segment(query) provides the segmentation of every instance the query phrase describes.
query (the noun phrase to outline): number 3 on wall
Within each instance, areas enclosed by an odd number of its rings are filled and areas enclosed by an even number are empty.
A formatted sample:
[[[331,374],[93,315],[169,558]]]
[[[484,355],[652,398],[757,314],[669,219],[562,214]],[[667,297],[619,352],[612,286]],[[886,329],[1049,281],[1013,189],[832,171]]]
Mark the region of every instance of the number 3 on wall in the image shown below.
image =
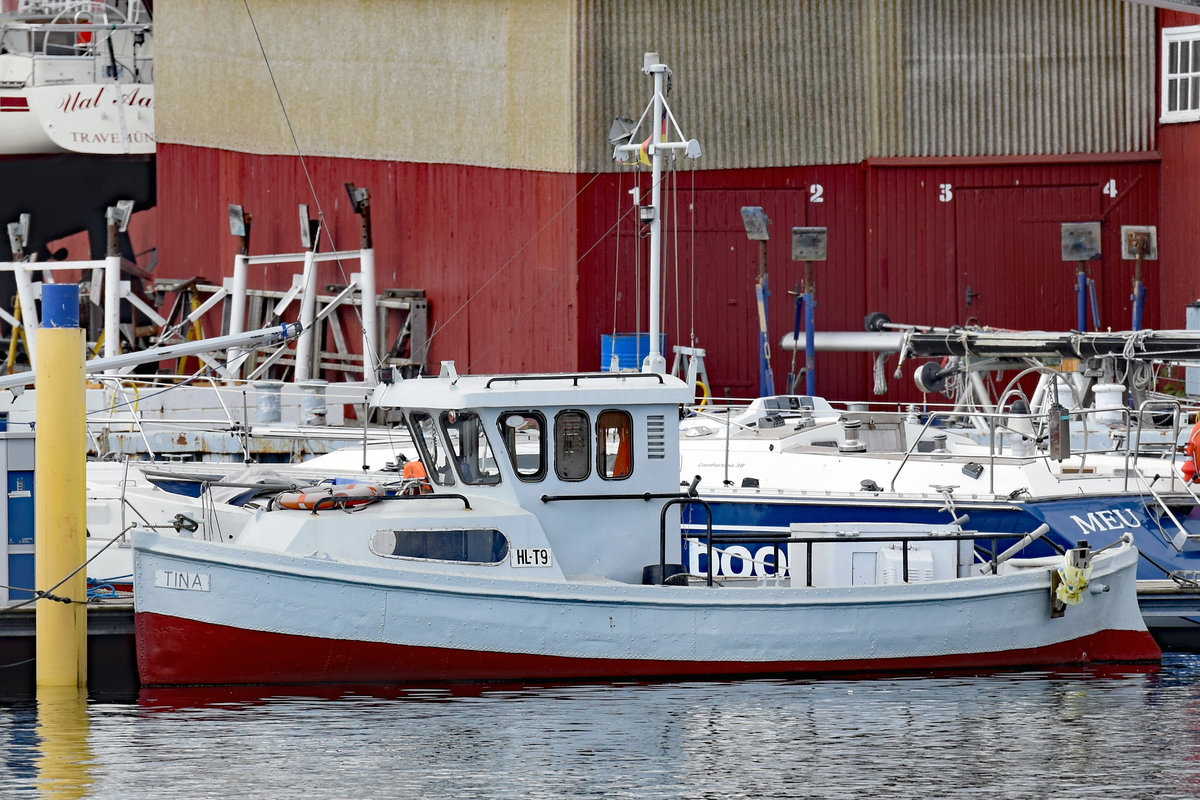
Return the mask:
[[[939,184],[939,193],[938,198],[940,202],[947,203],[953,200],[953,185],[948,183]]]

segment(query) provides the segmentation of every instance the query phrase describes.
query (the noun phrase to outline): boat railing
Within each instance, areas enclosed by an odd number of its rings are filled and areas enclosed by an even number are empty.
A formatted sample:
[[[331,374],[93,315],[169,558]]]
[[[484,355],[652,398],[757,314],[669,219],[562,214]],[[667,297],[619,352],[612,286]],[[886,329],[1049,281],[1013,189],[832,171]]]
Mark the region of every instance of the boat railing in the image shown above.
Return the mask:
[[[1096,449],[1086,448],[1058,454],[1039,450],[1024,457],[1048,461],[1053,460],[1062,461],[1067,455],[1080,457],[1080,465],[1076,477],[1080,479],[1088,477],[1086,461],[1089,455],[1121,455],[1124,461],[1123,478],[1123,490],[1128,492],[1130,479],[1141,457],[1143,422],[1158,407],[1170,407],[1172,414],[1172,443],[1178,438],[1179,422],[1183,407],[1175,400],[1149,400],[1142,403],[1137,412],[1127,408],[1076,408],[1065,412],[1067,417],[1079,419],[1083,426],[1083,435],[1085,443],[1089,437],[1088,419],[1094,415],[1109,414],[1119,415],[1122,429],[1133,432],[1123,438],[1123,447],[1117,450],[1112,448]],[[989,492],[995,493],[995,464],[997,457],[1004,456],[1003,446],[998,440],[1000,433],[1029,437],[1029,430],[1036,432],[1036,427],[1044,421],[1044,414],[1008,414],[956,410],[929,413],[920,432],[908,445],[898,466],[889,483],[889,490],[895,492],[896,481],[914,455],[920,452],[918,448],[929,429],[941,423],[966,417],[982,420],[986,425],[989,467]],[[1013,426],[1014,420],[1026,420],[1029,424],[1028,430],[1021,430]],[[1172,445],[1170,467],[1174,475],[1176,452]]]
[[[6,52],[30,58],[30,84],[34,86],[52,85],[69,81],[98,83],[125,79],[121,82],[148,82],[152,76],[153,61],[152,48],[142,45],[152,28],[150,24],[138,22],[90,23],[28,22],[12,22],[0,26],[0,40]],[[111,52],[108,45],[111,41],[114,45]]]
[[[779,532],[729,532],[714,534],[710,528],[704,533],[682,533],[683,541],[694,541],[707,549],[707,585],[713,585],[714,552],[721,552],[718,544],[757,544],[774,545],[774,565],[778,565],[780,548],[790,544],[803,544],[806,551],[806,566],[805,587],[813,587],[813,545],[869,543],[894,544],[901,546],[902,582],[910,583],[909,560],[910,547],[915,543],[925,543],[933,541],[970,542],[977,547],[979,542],[990,542],[990,549],[981,551],[987,558],[981,565],[986,563],[993,573],[1001,564],[1010,559],[1034,541],[1042,538],[1049,528],[1045,523],[1030,533],[984,532],[897,534],[858,536],[851,538],[831,538],[827,536],[800,536]],[[1061,556],[1067,551],[1055,541],[1046,539],[1047,543]],[[999,550],[1000,542],[1017,539],[1016,544],[1003,551]],[[1120,540],[1091,552],[1098,552],[1124,540]]]

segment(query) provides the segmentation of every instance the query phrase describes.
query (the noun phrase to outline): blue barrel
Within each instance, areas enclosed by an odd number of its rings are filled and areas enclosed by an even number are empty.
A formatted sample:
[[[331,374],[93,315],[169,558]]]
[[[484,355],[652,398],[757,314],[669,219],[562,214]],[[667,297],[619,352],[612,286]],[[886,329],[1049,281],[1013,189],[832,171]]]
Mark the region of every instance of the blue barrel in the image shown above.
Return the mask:
[[[616,352],[619,369],[639,369],[644,358],[650,353],[650,333],[622,333],[614,335],[601,334],[601,356],[600,369],[606,372],[610,371],[612,356]],[[659,352],[665,354],[665,333],[659,333]]]

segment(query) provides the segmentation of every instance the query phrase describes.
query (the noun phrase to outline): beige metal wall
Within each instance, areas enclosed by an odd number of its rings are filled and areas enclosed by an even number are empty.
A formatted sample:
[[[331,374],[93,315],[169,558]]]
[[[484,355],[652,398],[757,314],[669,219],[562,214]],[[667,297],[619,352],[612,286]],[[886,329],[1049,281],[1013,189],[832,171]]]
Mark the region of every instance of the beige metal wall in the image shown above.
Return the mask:
[[[470,0],[346,0],[332,3],[248,0],[267,57],[265,61],[243,0],[175,0],[158,4],[156,23],[158,140],[262,153],[325,155],[424,163],[453,163],[564,172],[613,169],[605,136],[614,115],[640,116],[652,83],[640,71],[644,51],[657,49],[677,77],[669,99],[687,135],[702,140],[704,169],[854,163],[870,157],[983,156],[1140,151],[1154,148],[1154,9],[1122,0]],[[266,66],[269,62],[297,139],[287,127]]]
[[[448,163],[568,171],[575,166],[573,18],[568,0],[474,0],[467,2],[428,0],[340,0],[318,3],[295,0],[170,0],[156,5],[156,92],[159,99],[156,123],[159,141],[268,154],[296,154],[337,156],[428,163]],[[283,116],[280,98],[294,129],[295,141]]]

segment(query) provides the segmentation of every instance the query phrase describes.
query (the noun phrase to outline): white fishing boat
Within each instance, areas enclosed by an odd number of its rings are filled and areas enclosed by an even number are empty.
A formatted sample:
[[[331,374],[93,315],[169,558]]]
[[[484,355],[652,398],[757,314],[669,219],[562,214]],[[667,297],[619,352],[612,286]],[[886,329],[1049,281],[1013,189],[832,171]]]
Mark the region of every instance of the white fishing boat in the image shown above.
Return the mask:
[[[91,0],[21,0],[16,11],[0,16],[0,156],[66,152],[101,155],[151,154],[155,152],[152,22],[141,0],[128,0],[113,4]]]
[[[1160,655],[1138,612],[1135,591],[1136,550],[1126,542],[1090,555],[1090,579],[1061,616],[1054,609],[1062,558],[1024,562],[1001,555],[999,570],[975,559],[970,536],[944,526],[800,529],[778,541],[795,563],[790,579],[715,580],[682,572],[677,507],[697,500],[679,489],[678,434],[674,421],[690,393],[684,382],[655,374],[459,376],[449,367],[442,376],[383,384],[376,390],[375,404],[405,416],[429,473],[430,493],[351,492],[319,502],[310,510],[268,504],[232,536],[216,537],[199,530],[133,532],[137,645],[140,676],[145,685],[724,676],[1062,665],[1096,662],[1154,662]],[[536,453],[518,452],[513,432],[538,433]]]

